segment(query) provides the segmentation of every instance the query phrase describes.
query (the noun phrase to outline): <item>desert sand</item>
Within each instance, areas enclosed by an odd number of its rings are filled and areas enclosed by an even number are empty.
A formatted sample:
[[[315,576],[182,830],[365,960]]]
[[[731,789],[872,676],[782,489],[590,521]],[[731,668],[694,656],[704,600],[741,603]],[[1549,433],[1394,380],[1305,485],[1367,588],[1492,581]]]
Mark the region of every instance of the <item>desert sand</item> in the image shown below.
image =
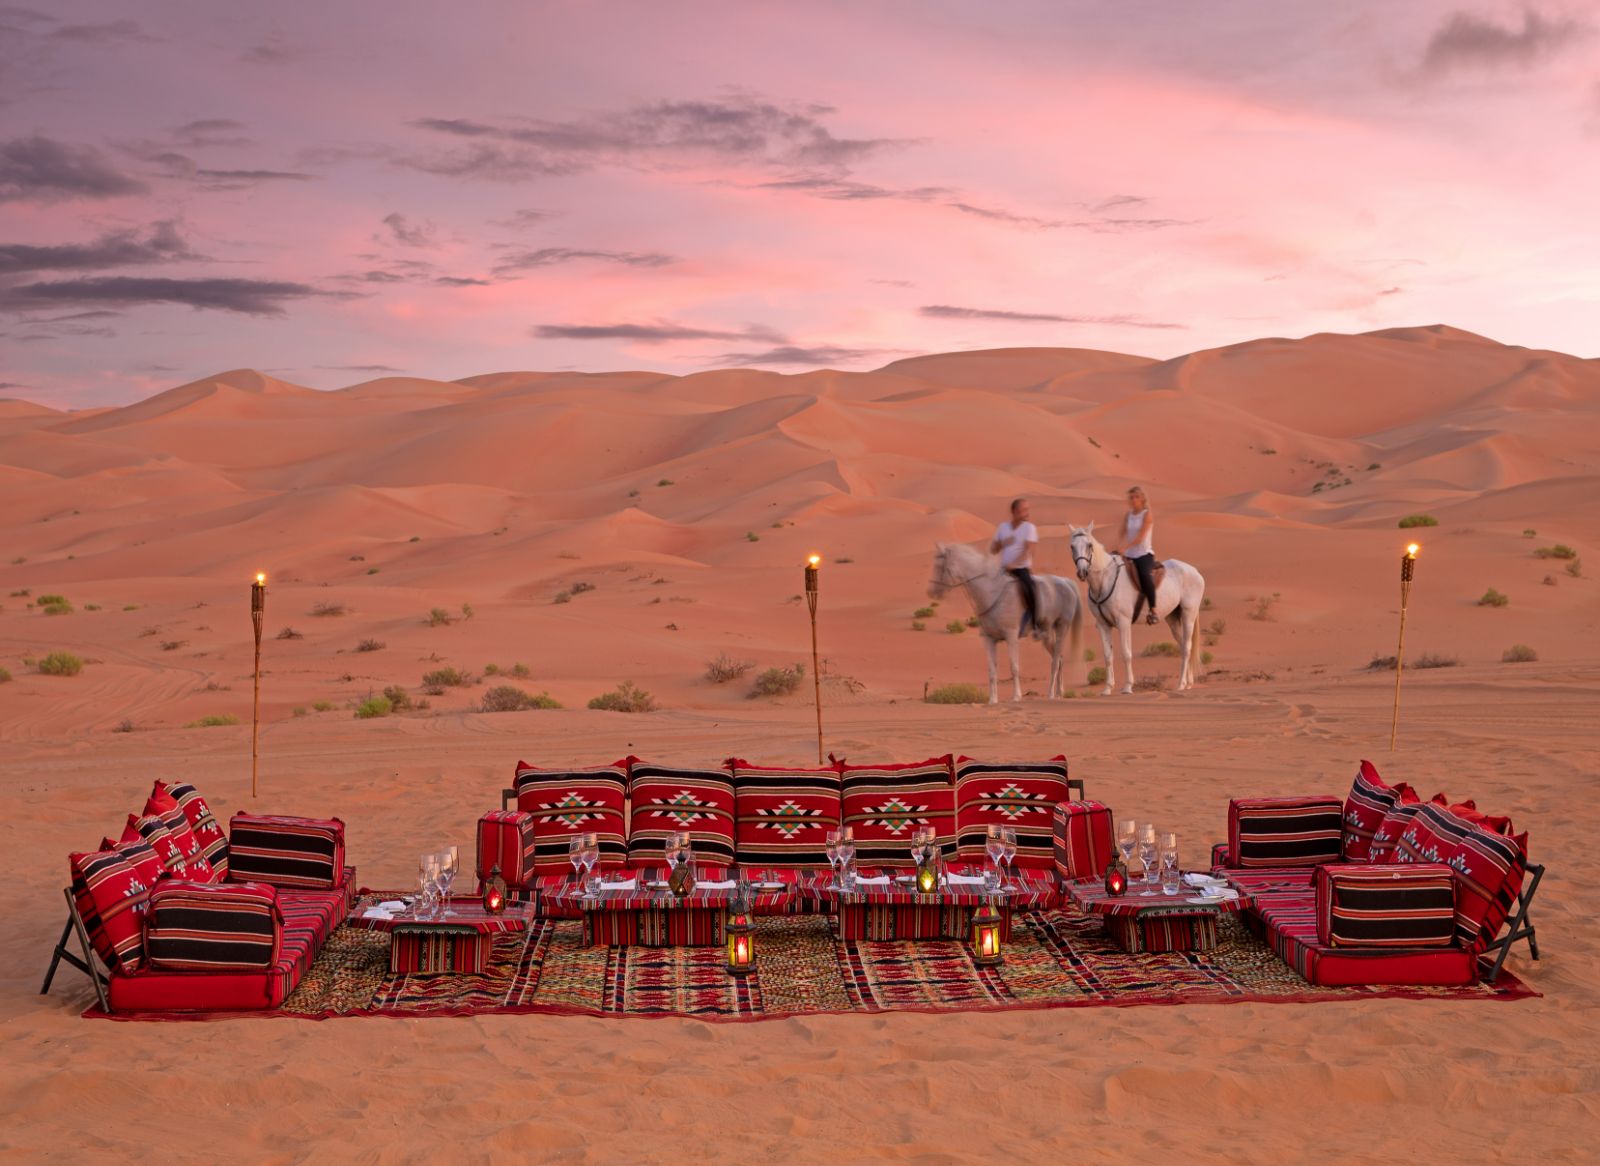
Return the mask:
[[[1074,349],[1013,349],[904,359],[872,373],[500,373],[449,383],[391,377],[323,393],[247,370],[224,373],[121,408],[72,413],[0,400],[0,718],[8,939],[0,963],[6,1045],[0,1151],[6,1161],[1106,1162],[1593,1161],[1600,1128],[1600,945],[1593,865],[1600,736],[1600,361],[1514,347],[1438,326],[1241,344],[1166,361]],[[831,1017],[745,1025],[540,1017],[125,1024],[81,1020],[91,986],[68,968],[47,998],[36,993],[62,914],[67,854],[114,832],[158,777],[194,781],[222,816],[241,808],[343,817],[363,884],[405,885],[420,850],[470,837],[517,762],[814,760],[811,693],[752,701],[749,680],[712,685],[705,664],[722,652],[762,669],[810,660],[800,565],[819,552],[826,748],[854,760],[914,760],[952,750],[1001,760],[1065,752],[1092,796],[1176,831],[1191,863],[1223,834],[1229,795],[1345,791],[1357,763],[1513,818],[1550,870],[1535,913],[1543,960],[1519,947],[1509,966],[1544,996],[1512,1004],[1410,1001]],[[985,539],[1012,496],[1028,494],[1043,535],[1036,570],[1070,574],[1066,525],[1115,521],[1128,483],[1150,491],[1160,555],[1192,561],[1208,578],[1209,660],[1194,691],[1173,693],[1174,659],[1136,658],[1149,691],[1101,699],[1080,653],[1068,668],[1075,699],[986,706],[924,705],[924,686],[984,681],[983,656],[959,594],[914,630],[936,541]],[[1387,748],[1394,673],[1366,666],[1396,648],[1399,553],[1412,536],[1422,543],[1405,650],[1457,662],[1406,673],[1398,749]],[[268,573],[259,798],[250,799],[250,579]],[[499,715],[474,709],[516,664],[515,684],[567,707]],[[588,711],[586,700],[627,680],[654,694],[657,712]],[[354,705],[395,684],[429,709],[357,720]],[[74,677],[42,675],[24,662],[61,649],[88,661]],[[425,695],[422,674],[446,666],[475,682]],[[1024,687],[1042,692],[1047,657],[1025,646]],[[54,593],[74,610],[50,616],[33,601]],[[1138,628],[1135,653],[1168,632]],[[1563,543],[1579,563],[1536,554]],[[1520,643],[1538,660],[1501,662]],[[1416,512],[1438,526],[1398,530]]]

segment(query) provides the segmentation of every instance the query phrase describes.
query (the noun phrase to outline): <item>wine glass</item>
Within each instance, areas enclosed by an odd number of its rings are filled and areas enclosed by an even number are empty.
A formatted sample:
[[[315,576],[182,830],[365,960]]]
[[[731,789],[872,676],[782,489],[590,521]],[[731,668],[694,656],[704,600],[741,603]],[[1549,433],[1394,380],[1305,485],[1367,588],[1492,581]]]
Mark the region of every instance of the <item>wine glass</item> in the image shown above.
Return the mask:
[[[420,857],[418,874],[419,888],[419,896],[414,913],[419,918],[429,917],[433,902],[433,897],[436,892],[436,882],[438,870],[436,854],[425,854]]]
[[[991,880],[989,870],[985,871],[986,885],[991,882],[990,890],[998,890],[1001,882],[1000,869],[1004,854],[1004,844],[1001,825],[989,824],[986,833],[985,850],[994,874]]]
[[[828,830],[825,836],[825,853],[830,866],[831,876],[830,889],[839,889],[840,885],[839,874],[839,855],[842,836],[842,831],[838,829]]]
[[[1133,819],[1124,819],[1117,823],[1116,843],[1124,868],[1131,868],[1137,841],[1137,822]]]
[[[1147,823],[1140,827],[1138,835],[1138,850],[1143,872],[1143,880],[1148,888],[1141,892],[1142,897],[1155,895],[1153,888],[1158,876],[1157,865],[1158,852],[1156,831],[1153,824]]]
[[[594,872],[600,858],[598,835],[594,833],[590,833],[585,836],[584,851],[584,860],[587,870],[587,877],[586,882],[592,894],[597,890],[597,878]]]
[[[846,889],[852,889],[854,881],[854,874],[852,868],[856,852],[856,845],[851,828],[845,828],[842,832],[838,850],[841,866],[841,885]]]
[[[1016,832],[1014,828],[1006,827],[1002,829],[1002,858],[1008,870],[1009,878],[1009,884],[1003,884],[1003,889],[1016,890],[1014,863],[1018,847]]]
[[[585,835],[576,833],[572,838],[569,844],[569,861],[574,869],[573,880],[581,885],[582,879],[582,872],[585,859]]]
[[[1181,877],[1179,866],[1179,858],[1175,833],[1165,832],[1159,836],[1159,855],[1162,890],[1165,895],[1175,895],[1179,892]]]
[[[445,846],[438,854],[439,862],[439,882],[443,907],[443,915],[447,917],[454,914],[449,897],[453,883],[458,873],[459,851],[456,845]]]

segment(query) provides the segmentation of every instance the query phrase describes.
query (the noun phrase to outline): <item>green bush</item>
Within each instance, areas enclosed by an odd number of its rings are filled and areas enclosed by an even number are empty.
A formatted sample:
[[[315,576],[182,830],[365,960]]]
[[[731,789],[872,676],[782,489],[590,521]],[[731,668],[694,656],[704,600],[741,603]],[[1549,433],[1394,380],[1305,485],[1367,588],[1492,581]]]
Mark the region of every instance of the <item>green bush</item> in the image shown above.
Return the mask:
[[[672,479],[663,478],[658,481],[658,487],[667,487],[675,484]]]
[[[1161,641],[1148,644],[1140,654],[1144,657],[1177,657],[1181,654],[1178,645],[1171,641]]]
[[[1089,670],[1085,683],[1091,686],[1105,684],[1107,677],[1107,672],[1104,666],[1097,666]]]
[[[531,709],[558,709],[562,707],[559,702],[544,692],[534,695],[512,685],[501,685],[490,689],[484,694],[481,705],[482,711],[488,713],[526,710]]]
[[[334,708],[334,704],[330,701],[325,700],[321,700],[313,703],[312,707],[315,712],[325,712],[330,711]]]
[[[359,642],[355,650],[360,653],[368,653],[382,650],[386,647],[386,643],[376,639],[368,638]]]
[[[788,667],[779,667],[769,668],[757,676],[751,694],[752,698],[793,694],[798,690],[804,675],[804,666],[800,662]]]
[[[760,536],[752,531],[748,531],[745,537],[747,541],[752,543],[760,541]]]
[[[1214,658],[1212,653],[1208,651],[1202,651],[1200,658],[1201,665],[1210,665],[1213,661]]]
[[[1552,546],[1540,548],[1534,552],[1537,558],[1550,559],[1571,560],[1577,557],[1577,551],[1564,544],[1556,544]],[[42,597],[38,602],[43,603],[47,601],[47,597]]]
[[[961,634],[965,629],[965,624],[959,620],[953,620],[946,624],[945,630],[950,634]]]
[[[122,607],[123,612],[128,612],[137,610],[139,605],[135,604],[127,604]]]
[[[412,702],[410,696],[403,687],[396,685],[385,687],[382,695],[389,703],[392,711],[397,712],[409,711],[412,707]]]
[[[1510,598],[1505,594],[1490,586],[1476,603],[1480,606],[1489,606],[1499,608],[1507,606]]]
[[[377,696],[368,699],[356,707],[354,714],[356,719],[370,719],[388,717],[394,709],[387,697]]]
[[[44,604],[41,609],[46,616],[55,616],[71,614],[74,610],[71,604],[64,601]]]
[[[469,677],[453,667],[447,667],[430,671],[424,674],[421,681],[423,687],[434,695],[439,695],[445,688],[465,686],[469,681]]]
[[[514,663],[510,670],[510,675],[520,678],[528,678],[531,674],[531,670],[525,663]]]
[[[1411,667],[1415,669],[1433,669],[1459,666],[1461,662],[1459,658],[1438,653],[1425,652],[1412,662]]]
[[[1506,663],[1527,662],[1533,662],[1538,660],[1538,654],[1532,647],[1524,644],[1516,644],[1504,651],[1502,655],[1502,662]]]
[[[308,716],[308,709],[304,706],[294,706],[292,710],[292,715],[297,718]]]
[[[1092,664],[1097,656],[1093,648],[1085,648],[1083,652],[1083,662]]]
[[[926,703],[949,705],[983,703],[987,701],[987,691],[980,686],[972,683],[955,683],[941,686],[928,692],[924,698]]]
[[[1526,528],[1522,533],[1524,538],[1529,539],[1535,538],[1537,535],[1536,529],[1532,528]]]
[[[0,667],[0,683],[7,683],[13,680],[12,674],[8,671],[10,670]]]
[[[44,675],[74,676],[80,673],[84,665],[83,660],[75,655],[64,651],[57,651],[49,654],[37,663],[37,670]]]
[[[429,626],[443,626],[454,622],[452,617],[448,610],[440,607],[435,607],[430,610],[427,622]]]
[[[494,676],[499,674],[500,670],[499,665],[492,663],[484,665],[482,671],[485,676]]]
[[[920,620],[913,620],[910,626],[912,630],[918,632],[925,631],[927,626],[926,623]]]
[[[720,684],[741,678],[754,666],[752,661],[737,659],[726,653],[722,653],[707,664],[705,678],[715,684]]]
[[[69,601],[64,595],[56,594],[46,594],[40,596],[35,600],[35,604],[41,607],[53,604],[70,605]]]
[[[185,727],[189,728],[200,727],[222,727],[235,725],[239,724],[239,718],[232,714],[222,714],[220,715],[207,715],[189,723]]]
[[[1399,520],[1398,525],[1399,529],[1406,529],[1420,527],[1436,527],[1439,523],[1435,517],[1425,514],[1411,514]]]
[[[587,707],[595,710],[637,713],[653,711],[657,706],[651,694],[639,688],[631,682],[624,682],[615,690],[600,695],[590,700]]]
[[[916,610],[913,614],[913,619],[928,619],[933,617],[936,613],[933,607],[924,606]]]

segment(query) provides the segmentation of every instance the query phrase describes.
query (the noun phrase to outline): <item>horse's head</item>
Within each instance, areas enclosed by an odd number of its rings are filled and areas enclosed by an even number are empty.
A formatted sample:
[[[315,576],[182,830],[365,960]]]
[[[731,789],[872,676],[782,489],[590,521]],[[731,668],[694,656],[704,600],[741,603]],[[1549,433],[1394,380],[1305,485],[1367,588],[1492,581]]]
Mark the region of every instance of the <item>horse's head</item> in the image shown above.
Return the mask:
[[[1099,545],[1092,533],[1094,525],[1092,520],[1086,528],[1080,528],[1069,525],[1069,544],[1078,579],[1082,581],[1087,580],[1089,570]]]
[[[928,596],[933,599],[942,599],[953,584],[949,564],[949,544],[939,542],[936,546],[928,592]]]

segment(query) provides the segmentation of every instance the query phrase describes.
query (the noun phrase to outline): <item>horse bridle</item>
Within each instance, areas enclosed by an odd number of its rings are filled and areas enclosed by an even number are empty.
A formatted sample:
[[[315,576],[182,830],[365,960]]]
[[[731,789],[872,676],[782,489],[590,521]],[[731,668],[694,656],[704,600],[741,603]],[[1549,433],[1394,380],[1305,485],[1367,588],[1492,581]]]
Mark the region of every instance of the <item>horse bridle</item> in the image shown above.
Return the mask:
[[[1096,597],[1089,579],[1089,569],[1092,564],[1092,556],[1073,554],[1075,567],[1082,566],[1089,600],[1095,607],[1102,623],[1110,624],[1112,621],[1105,616],[1103,605],[1113,595],[1120,580],[1120,573],[1124,560],[1120,555],[1111,556],[1115,563],[1115,572],[1109,585],[1101,596]]]
[[[959,586],[963,587],[985,573],[979,572],[965,579],[957,581],[952,581],[943,578],[937,579],[930,579],[930,584],[949,590]],[[991,603],[981,610],[976,612],[978,619],[987,614],[998,604],[1005,594],[1005,590],[1002,586],[998,591],[996,597]],[[948,563],[945,555],[942,551],[939,556],[942,571],[948,574]]]

